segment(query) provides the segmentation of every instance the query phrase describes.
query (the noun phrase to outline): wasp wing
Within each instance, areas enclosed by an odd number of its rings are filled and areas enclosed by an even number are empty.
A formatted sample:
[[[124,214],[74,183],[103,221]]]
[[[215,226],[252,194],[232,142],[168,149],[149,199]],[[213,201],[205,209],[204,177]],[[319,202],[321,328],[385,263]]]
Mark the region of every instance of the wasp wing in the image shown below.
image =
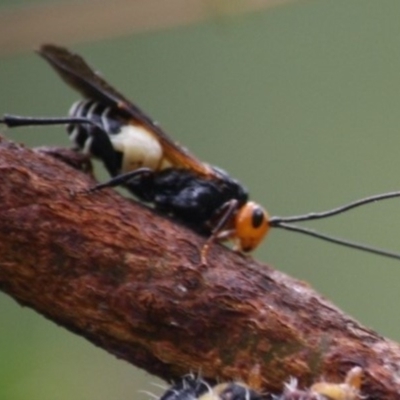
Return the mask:
[[[137,123],[141,124],[148,130],[155,135],[160,142],[167,158],[174,164],[172,165],[190,169],[201,175],[218,177],[218,174],[209,166],[199,160],[186,149],[180,146],[175,142],[159,127],[157,123],[147,116],[143,111],[128,100],[121,94],[111,86],[78,55],[72,53],[65,48],[50,44],[46,44],[41,46],[38,52],[56,71],[66,83],[82,94],[84,97],[100,101],[112,107],[118,108],[128,119],[132,119]]]

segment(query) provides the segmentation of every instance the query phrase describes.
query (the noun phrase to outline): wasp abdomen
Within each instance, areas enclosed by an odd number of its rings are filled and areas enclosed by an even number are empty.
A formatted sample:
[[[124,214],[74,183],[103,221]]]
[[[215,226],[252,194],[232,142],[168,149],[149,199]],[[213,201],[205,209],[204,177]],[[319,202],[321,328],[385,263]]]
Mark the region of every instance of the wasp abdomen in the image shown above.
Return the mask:
[[[88,119],[94,123],[72,124],[68,124],[67,129],[70,139],[84,152],[92,155],[102,160],[106,165],[112,175],[131,171],[142,167],[146,167],[155,170],[165,166],[162,147],[155,135],[142,125],[119,114],[117,109],[110,107],[98,102],[90,100],[83,100],[75,103],[71,108],[69,114],[73,117],[82,117]],[[111,167],[113,163],[112,159],[114,159],[115,168]]]
[[[94,124],[71,124],[67,125],[67,131],[71,141],[75,143],[81,150],[89,150],[90,146],[90,141],[93,136],[95,129],[101,129],[108,135],[119,132],[123,122],[109,116],[110,111],[110,107],[106,107],[98,102],[87,100],[82,100],[74,103],[69,111],[69,116],[74,117],[81,117],[93,121]]]

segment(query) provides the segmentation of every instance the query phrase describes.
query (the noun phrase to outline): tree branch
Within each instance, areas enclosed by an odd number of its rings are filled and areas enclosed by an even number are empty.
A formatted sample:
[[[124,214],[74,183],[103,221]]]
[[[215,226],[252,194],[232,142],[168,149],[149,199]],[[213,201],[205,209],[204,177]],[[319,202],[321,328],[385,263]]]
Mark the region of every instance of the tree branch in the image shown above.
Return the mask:
[[[365,380],[362,391],[370,399],[398,399],[400,384],[396,378],[400,365],[400,346],[363,327],[327,301],[305,284],[248,258],[235,254],[219,245],[212,246],[206,267],[199,267],[199,255],[204,239],[191,231],[139,204],[108,190],[88,196],[71,194],[94,184],[89,176],[40,151],[34,151],[0,139],[0,172],[2,179],[0,194],[0,288],[22,304],[29,306],[57,323],[82,336],[111,353],[165,379],[176,377],[191,371],[201,371],[205,377],[259,382],[265,390],[278,392],[290,376],[296,376],[305,386],[322,376],[332,381],[341,381],[348,370],[356,364],[365,370]],[[77,167],[79,155],[65,149],[61,156]]]

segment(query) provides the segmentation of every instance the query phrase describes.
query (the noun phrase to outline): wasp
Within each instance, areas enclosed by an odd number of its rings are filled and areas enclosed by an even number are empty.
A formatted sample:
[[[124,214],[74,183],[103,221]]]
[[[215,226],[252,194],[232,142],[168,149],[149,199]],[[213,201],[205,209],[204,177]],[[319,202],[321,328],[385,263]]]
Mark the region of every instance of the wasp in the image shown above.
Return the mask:
[[[139,108],[116,90],[88,65],[83,58],[62,47],[46,43],[37,52],[43,57],[65,82],[80,93],[84,98],[71,106],[68,117],[54,118],[39,118],[4,115],[0,122],[9,127],[36,125],[50,125],[65,124],[70,138],[78,149],[102,161],[112,178],[107,182],[97,185],[87,191],[92,192],[108,187],[122,185],[141,201],[153,204],[156,209],[174,218],[199,233],[208,236],[201,253],[201,261],[205,263],[207,251],[213,241],[233,241],[235,251],[249,252],[255,249],[272,227],[299,232],[342,245],[389,257],[400,259],[400,254],[351,242],[319,233],[292,223],[330,217],[360,206],[381,200],[400,196],[400,192],[391,192],[368,197],[325,212],[286,217],[271,217],[263,207],[249,199],[248,191],[243,185],[223,170],[199,160],[185,148],[173,141],[159,125]]]

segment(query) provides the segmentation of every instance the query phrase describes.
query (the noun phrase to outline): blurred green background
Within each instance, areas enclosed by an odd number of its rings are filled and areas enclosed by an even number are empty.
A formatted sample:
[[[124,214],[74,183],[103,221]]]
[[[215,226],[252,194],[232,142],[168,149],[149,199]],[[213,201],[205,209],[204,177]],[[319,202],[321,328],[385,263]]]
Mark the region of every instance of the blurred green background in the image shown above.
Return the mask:
[[[272,215],[290,215],[324,210],[370,194],[400,189],[400,23],[400,2],[396,0],[297,1],[255,13],[235,15],[214,12],[208,0],[209,19],[201,23],[70,45],[114,85],[161,123],[173,138],[183,143],[202,159],[222,167],[246,184],[255,200],[266,206]],[[159,394],[161,390],[151,385],[156,379],[115,358],[31,311],[22,308],[7,296],[0,294],[0,400],[121,400],[150,398],[138,390],[146,390]],[[400,327],[397,306],[400,301],[400,262],[340,247],[296,234],[277,230],[272,232],[255,257],[307,282],[365,325],[395,340],[400,340]],[[0,112],[42,116],[63,116],[77,97],[39,57],[28,51],[0,56]],[[400,200],[391,200],[326,221],[308,224],[324,232],[400,252]],[[30,146],[58,144],[69,145],[67,136],[62,128],[8,130],[7,136]],[[98,164],[99,180],[107,177]],[[0,25],[0,35],[7,35]]]

